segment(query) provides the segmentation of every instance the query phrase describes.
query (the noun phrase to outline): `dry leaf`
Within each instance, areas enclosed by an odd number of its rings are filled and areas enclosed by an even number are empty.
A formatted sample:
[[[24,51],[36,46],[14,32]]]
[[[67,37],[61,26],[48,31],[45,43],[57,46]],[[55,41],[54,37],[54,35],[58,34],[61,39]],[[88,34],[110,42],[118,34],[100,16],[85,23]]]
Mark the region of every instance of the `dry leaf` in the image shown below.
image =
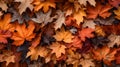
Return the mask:
[[[83,23],[84,18],[86,15],[85,11],[83,10],[85,9],[83,9],[79,10],[79,11],[74,13],[73,16],[74,19],[76,19],[76,22],[79,26],[82,21]]]
[[[37,60],[39,56],[42,57],[46,58],[46,57],[50,51],[50,50],[45,47],[39,46],[35,48],[29,48],[30,51],[28,52],[26,57],[29,57],[30,55],[31,60]]]
[[[115,60],[115,55],[117,51],[118,50],[114,49],[113,50],[106,46],[104,46],[104,47],[96,49],[93,49],[92,53],[93,51],[93,58],[99,61],[103,60],[104,63],[108,65],[111,65],[111,61]]]
[[[112,11],[114,12],[116,16],[114,17],[117,18],[119,21],[120,19],[120,7],[117,8],[119,9]]]
[[[56,6],[56,4],[55,3],[50,1],[51,0],[42,1],[38,0],[34,0],[33,4],[36,5],[34,7],[34,11],[38,11],[43,8],[44,13],[48,12],[49,8],[50,7],[51,7],[55,8]]]
[[[21,2],[21,3],[18,8],[19,8],[19,13],[21,14],[26,11],[27,7],[28,8],[32,11],[33,9],[33,5],[31,3],[34,1],[32,0],[15,0],[15,2]]]
[[[96,32],[98,36],[105,36],[106,35],[102,28],[102,27],[96,25],[95,28],[95,34]]]
[[[110,41],[107,45],[109,46],[107,47],[114,47],[114,45],[115,45],[119,46],[120,44],[120,36],[118,35],[111,34],[108,38]]]
[[[95,25],[96,25],[93,20],[85,20],[82,26],[83,28],[87,27],[90,28],[95,29]]]
[[[35,26],[33,22],[31,21],[29,21],[28,24],[27,28],[24,22],[24,24],[18,24],[17,22],[16,26],[16,30],[15,28],[16,32],[14,32],[12,38],[10,38],[14,40],[13,44],[17,46],[19,46],[23,44],[25,40],[31,41],[33,37],[34,38],[35,37],[35,33],[33,33],[33,32],[35,28]]]
[[[79,36],[83,42],[84,41],[86,40],[86,36],[88,38],[93,38],[94,36],[95,35],[91,33],[95,31],[94,30],[90,28],[85,28],[80,31],[79,32]]]
[[[120,0],[108,0],[109,4],[110,4],[114,7],[119,7],[120,1]]]
[[[70,31],[64,29],[64,27],[63,27],[59,30],[61,31],[56,31],[56,35],[52,36],[58,41],[64,41],[66,43],[71,43],[72,41],[73,36],[74,37]]]
[[[15,61],[15,54],[14,56],[13,52],[4,50],[2,55],[1,53],[0,56],[0,62],[2,62],[6,61],[6,65],[7,67],[10,62],[14,63]]]
[[[95,6],[96,4],[95,0],[78,0],[79,3],[85,5],[86,7],[87,3],[88,1],[90,5]]]
[[[65,24],[65,19],[64,12],[63,12],[60,10],[59,9],[56,13],[58,14],[58,19],[53,23],[55,23],[54,27],[56,31],[57,29],[62,27],[62,24]]]
[[[7,11],[8,7],[6,3],[5,4],[4,0],[0,0],[0,8],[2,8],[2,10]]]
[[[51,44],[49,48],[52,49],[52,53],[56,53],[55,54],[58,59],[62,54],[65,54],[65,49],[66,49],[65,45],[61,44],[62,43],[54,42],[56,43],[52,43],[52,46]]]
[[[99,2],[97,2],[96,7],[95,7],[88,5],[87,10],[87,14],[88,12],[87,18],[91,19],[95,19],[98,15],[103,18],[105,19],[111,15],[110,11],[109,13],[108,11],[112,8],[109,4],[103,5]]]

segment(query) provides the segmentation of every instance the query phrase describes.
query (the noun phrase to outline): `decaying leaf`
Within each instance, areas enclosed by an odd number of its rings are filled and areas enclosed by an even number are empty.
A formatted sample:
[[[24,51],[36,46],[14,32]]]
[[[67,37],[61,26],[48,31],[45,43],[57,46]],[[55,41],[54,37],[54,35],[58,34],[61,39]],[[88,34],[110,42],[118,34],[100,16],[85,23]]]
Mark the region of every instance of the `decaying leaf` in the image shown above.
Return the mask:
[[[52,49],[52,53],[56,53],[55,54],[58,59],[62,54],[65,54],[65,49],[66,49],[65,45],[61,44],[62,43],[54,42],[56,43],[52,43],[52,46],[51,44],[49,48]]]
[[[87,10],[87,14],[88,12],[87,18],[91,19],[95,19],[98,15],[103,18],[105,19],[111,15],[110,11],[109,13],[108,11],[112,8],[110,4],[103,5],[99,2],[97,2],[96,7],[95,7],[88,5]]]
[[[25,11],[28,7],[32,12],[33,8],[33,4],[32,6],[31,2],[32,4],[33,0],[15,0],[15,2],[21,2],[21,3],[18,8],[19,8],[19,12],[21,15],[24,11],[25,13]]]
[[[78,0],[79,3],[85,5],[86,7],[87,3],[88,2],[91,4],[89,5],[95,6],[96,4],[95,0]]]
[[[116,49],[111,50],[109,47],[105,46],[104,47],[96,49],[93,49],[92,53],[93,51],[93,58],[99,61],[103,60],[104,63],[110,65],[111,65],[111,61],[115,60],[115,55],[117,51]]]
[[[48,12],[49,8],[50,7],[51,7],[55,8],[56,6],[56,4],[55,3],[50,1],[51,0],[42,1],[38,0],[34,0],[33,4],[36,5],[34,7],[34,11],[38,11],[43,8],[44,13]]]
[[[61,31],[56,31],[56,35],[52,36],[58,41],[63,41],[67,43],[71,43],[72,41],[73,36],[74,37],[70,31],[64,29],[64,27],[63,27],[59,30]]]
[[[25,24],[26,23],[19,25],[17,22],[16,26],[16,30],[15,28],[16,32],[14,32],[12,38],[10,38],[14,40],[13,44],[17,46],[19,46],[23,44],[25,40],[31,41],[33,37],[34,38],[35,37],[35,33],[33,33],[33,32],[35,28],[35,26],[33,22],[31,21],[29,21],[27,28]]]
[[[15,61],[15,56],[12,51],[8,51],[4,50],[2,55],[1,53],[0,56],[0,62],[2,62],[6,61],[6,66],[8,66],[8,64],[12,62],[13,64]]]

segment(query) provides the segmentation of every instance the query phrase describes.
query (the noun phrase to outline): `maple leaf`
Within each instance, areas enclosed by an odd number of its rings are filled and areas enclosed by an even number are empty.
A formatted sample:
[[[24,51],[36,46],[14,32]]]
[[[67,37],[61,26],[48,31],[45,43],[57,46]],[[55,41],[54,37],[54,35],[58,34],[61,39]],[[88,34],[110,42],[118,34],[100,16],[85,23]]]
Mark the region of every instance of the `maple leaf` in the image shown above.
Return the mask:
[[[8,7],[6,3],[5,4],[4,0],[0,0],[0,8],[2,8],[2,10],[7,11]]]
[[[53,42],[55,43],[52,43],[52,46],[51,44],[49,48],[52,49],[52,53],[56,53],[55,54],[58,59],[62,54],[65,54],[65,51],[66,47],[62,44],[57,42]]]
[[[46,13],[42,13],[44,12],[40,11],[36,13],[34,14],[36,14],[36,18],[32,18],[33,21],[37,23],[44,23],[45,25],[49,22],[50,22],[54,21],[52,20],[58,17],[56,15],[52,17],[50,16],[52,11],[53,10],[50,10]]]
[[[21,2],[21,3],[18,8],[19,8],[19,12],[21,15],[24,11],[25,13],[25,11],[28,7],[32,12],[33,8],[33,7],[31,3],[34,1],[32,0],[15,0],[15,2]]]
[[[95,35],[91,33],[95,31],[94,30],[90,28],[85,28],[80,31],[79,32],[79,36],[83,42],[84,41],[86,40],[86,37],[89,38],[95,37],[93,36]]]
[[[82,18],[86,16],[85,10],[84,12],[84,9],[80,9],[79,11],[74,13],[73,16],[74,19],[76,19],[76,23],[79,25],[82,21],[83,23],[84,18]]]
[[[87,18],[91,19],[95,19],[98,15],[103,18],[105,19],[111,15],[111,14],[112,13],[108,12],[111,8],[112,10],[112,6],[108,5],[110,4],[102,5],[101,3],[97,2],[96,7],[95,7],[88,5],[87,10],[87,14],[88,12]]]
[[[105,36],[106,35],[103,29],[102,28],[102,27],[96,25],[95,28],[95,34],[96,32],[98,36]]]
[[[56,4],[55,3],[50,1],[50,0],[43,1],[43,2],[39,0],[34,0],[33,4],[36,5],[34,7],[34,11],[38,11],[43,8],[43,10],[46,14],[47,11],[48,13],[49,7],[51,7],[55,8],[56,6]]]
[[[108,47],[112,47],[116,44],[118,47],[120,44],[120,36],[118,35],[111,34],[108,38],[110,41],[108,44]]]
[[[0,30],[0,43],[5,43],[3,44],[8,43],[7,38],[9,38],[13,35],[12,34],[10,31]]]
[[[6,61],[6,65],[7,67],[9,63],[12,62],[14,63],[15,61],[15,56],[12,51],[3,50],[3,52],[2,50],[3,54],[0,54],[0,62],[2,62]]]
[[[4,14],[4,17],[2,18],[0,18],[0,28],[1,30],[5,30],[14,31],[15,26],[11,24],[10,25],[11,18],[11,14]]]
[[[17,46],[19,46],[23,44],[25,40],[31,41],[33,37],[34,38],[35,37],[35,33],[33,33],[33,32],[35,28],[35,26],[33,22],[31,21],[28,22],[28,26],[27,29],[25,23],[20,25],[17,23],[16,25],[16,29],[14,29],[18,32],[14,32],[12,37],[10,38],[14,40],[13,44]]]
[[[56,31],[57,29],[62,27],[62,24],[65,24],[65,19],[64,12],[63,12],[60,10],[59,9],[56,13],[58,14],[58,19],[53,23],[55,23],[54,27]]]
[[[114,17],[117,18],[119,21],[120,19],[120,7],[117,8],[119,9],[112,11],[114,12],[116,16]]]
[[[73,36],[74,37],[71,32],[67,30],[65,31],[64,27],[63,27],[59,30],[61,31],[56,31],[56,35],[52,36],[58,41],[63,41],[67,43],[71,43],[72,41]]]
[[[87,1],[91,4],[89,5],[95,6],[96,4],[95,0],[78,0],[79,3],[85,5],[86,6],[87,5]]]
[[[93,49],[92,53],[93,51],[93,58],[99,61],[103,60],[104,63],[110,65],[111,65],[111,61],[115,60],[115,55],[117,51],[118,50],[114,49],[113,50],[106,46],[104,46],[104,47],[96,49],[97,50]]]
[[[67,47],[71,47],[80,48],[81,50],[82,46],[82,42],[78,36],[76,36],[72,39],[73,41],[73,42],[69,44],[67,44]]]
[[[50,50],[45,47],[39,46],[40,47],[32,48],[32,47],[28,49],[31,51],[28,52],[26,57],[29,57],[30,55],[31,60],[37,60],[40,55],[40,57],[44,57],[45,58],[48,54],[50,51]]]
[[[95,25],[96,25],[93,20],[85,20],[82,26],[83,28],[87,27],[90,28],[95,29]]]
[[[119,7],[120,1],[120,0],[108,0],[109,4],[110,4],[114,7]]]

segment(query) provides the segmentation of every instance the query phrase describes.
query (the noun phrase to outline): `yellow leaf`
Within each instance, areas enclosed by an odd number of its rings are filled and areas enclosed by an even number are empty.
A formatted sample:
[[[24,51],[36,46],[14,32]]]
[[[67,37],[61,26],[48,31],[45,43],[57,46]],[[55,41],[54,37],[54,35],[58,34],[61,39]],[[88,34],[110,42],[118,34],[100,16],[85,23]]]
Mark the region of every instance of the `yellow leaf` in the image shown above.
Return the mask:
[[[74,13],[73,16],[75,20],[76,18],[76,23],[79,25],[82,21],[83,23],[84,18],[86,15],[86,14],[82,8],[80,11],[79,9],[79,11]]]
[[[71,32],[67,30],[65,31],[66,30],[62,27],[60,31],[56,31],[56,35],[52,36],[55,37],[56,40],[59,41],[63,41],[67,43],[71,43],[72,42],[72,38],[74,38],[74,37]]]
[[[116,17],[119,21],[120,19],[120,7],[117,8],[119,9],[112,11],[116,14],[115,19]]]

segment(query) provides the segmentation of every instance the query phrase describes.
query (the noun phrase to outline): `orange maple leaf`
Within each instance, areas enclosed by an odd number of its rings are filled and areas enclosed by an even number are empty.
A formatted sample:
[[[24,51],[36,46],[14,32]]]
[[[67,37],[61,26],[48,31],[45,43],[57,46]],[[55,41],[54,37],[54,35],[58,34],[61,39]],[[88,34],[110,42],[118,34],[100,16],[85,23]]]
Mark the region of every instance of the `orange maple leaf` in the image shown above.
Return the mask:
[[[110,16],[112,14],[109,12],[108,11],[113,7],[109,4],[103,5],[99,2],[97,2],[96,7],[90,6],[90,4],[87,8],[87,14],[88,12],[87,17],[87,18],[94,19],[99,15],[101,17],[105,19],[106,18]]]
[[[64,45],[60,43],[57,42],[53,43],[51,46],[50,44],[50,49],[52,49],[52,53],[55,53],[57,58],[58,58],[63,54],[65,54],[65,49],[66,49],[65,45]]]
[[[95,31],[94,30],[90,28],[85,28],[80,31],[79,32],[79,36],[83,42],[84,41],[86,40],[86,37],[89,38],[95,37],[93,36],[95,35],[91,33]]]
[[[7,43],[8,42],[7,39],[8,38],[12,36],[12,33],[10,31],[0,30],[0,43]]]
[[[35,26],[33,22],[31,21],[29,21],[28,24],[27,28],[25,24],[25,23],[20,25],[20,24],[17,23],[16,26],[16,30],[15,28],[16,32],[13,32],[13,36],[10,38],[14,40],[13,44],[17,46],[19,46],[23,44],[25,40],[31,41],[33,37],[34,38],[35,37],[35,33],[33,33],[33,32],[35,28]]]
[[[93,54],[93,58],[99,61],[103,60],[103,62],[109,65],[111,65],[111,61],[115,60],[115,55],[117,51],[116,49],[111,50],[108,46],[104,46],[104,47],[96,49],[94,49],[92,50]]]
[[[35,5],[34,10],[34,11],[38,11],[43,8],[43,10],[45,13],[48,12],[49,8],[49,6],[55,8],[56,6],[56,4],[55,3],[50,1],[51,0],[43,1],[43,2],[39,0],[34,0],[33,4]]]
[[[3,18],[0,19],[0,28],[1,30],[5,30],[14,31],[15,25],[14,27],[11,23],[10,25],[11,18],[11,14],[5,14]]]

